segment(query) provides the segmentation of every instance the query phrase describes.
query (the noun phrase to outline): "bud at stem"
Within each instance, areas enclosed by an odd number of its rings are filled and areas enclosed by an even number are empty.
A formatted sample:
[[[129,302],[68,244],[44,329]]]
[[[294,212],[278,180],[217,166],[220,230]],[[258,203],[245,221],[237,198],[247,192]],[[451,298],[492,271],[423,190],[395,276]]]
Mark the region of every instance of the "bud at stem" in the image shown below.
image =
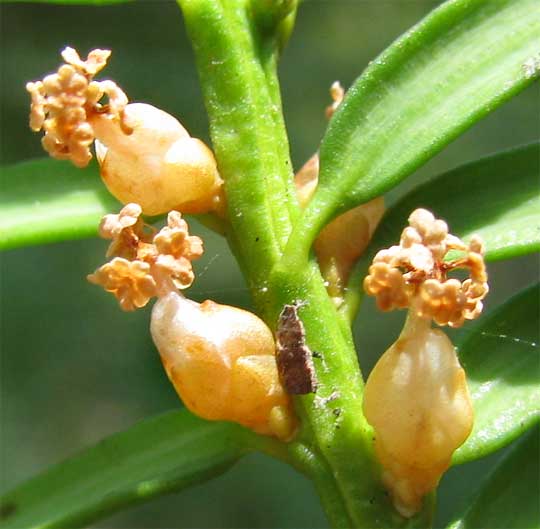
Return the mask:
[[[398,340],[383,354],[370,375],[365,388],[363,409],[366,417],[375,430],[375,449],[383,469],[382,480],[391,491],[396,509],[404,516],[411,516],[420,510],[422,497],[437,486],[440,478],[449,466],[453,452],[467,439],[473,427],[473,411],[464,371],[460,365],[453,345],[443,331],[432,329],[430,321],[410,313]]]
[[[194,414],[209,420],[225,420],[239,423],[261,434],[275,436],[282,440],[289,440],[294,433],[296,425],[289,398],[279,380],[275,356],[275,344],[273,335],[265,323],[252,313],[233,307],[218,304],[208,300],[200,304],[185,298],[179,293],[171,292],[157,301],[152,312],[151,331],[154,342],[159,351],[167,374],[184,403]]]

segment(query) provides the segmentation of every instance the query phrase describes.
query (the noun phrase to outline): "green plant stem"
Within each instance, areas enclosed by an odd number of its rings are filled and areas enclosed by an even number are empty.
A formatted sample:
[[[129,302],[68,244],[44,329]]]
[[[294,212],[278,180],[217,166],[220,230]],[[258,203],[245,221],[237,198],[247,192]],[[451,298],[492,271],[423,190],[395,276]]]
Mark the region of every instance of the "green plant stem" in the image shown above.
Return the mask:
[[[342,496],[336,486],[334,478],[331,471],[324,461],[306,445],[296,441],[288,445],[288,449],[294,466],[312,481],[319,495],[324,510],[329,522],[332,527],[352,527],[352,522],[349,516]]]
[[[290,198],[294,193],[291,164],[288,152],[288,144],[277,94],[277,79],[269,83],[269,78],[276,77],[275,69],[277,45],[271,46],[268,40],[259,38],[244,0],[213,1],[205,0],[179,0],[194,48],[206,106],[210,119],[210,129],[220,171],[224,179],[231,225],[236,237],[241,260],[249,264],[248,282],[252,288],[260,288],[273,265],[278,261],[291,229],[291,223],[295,208]]]
[[[320,463],[313,478],[324,505],[325,495],[338,493],[341,498],[341,506],[349,521],[348,525],[336,522],[335,527],[373,528],[378,527],[429,526],[433,505],[427,499],[423,511],[408,521],[397,514],[380,482],[378,465],[375,460],[372,448],[373,431],[366,421],[362,411],[363,383],[350,329],[344,325],[327,293],[316,262],[314,258],[302,266],[292,268],[282,263],[275,268],[268,282],[270,290],[275,296],[269,306],[265,307],[267,320],[273,321],[284,304],[300,303],[298,311],[305,329],[307,343],[313,352],[318,384],[317,393],[296,398],[296,409],[304,427],[299,439],[310,446]],[[327,512],[331,524],[334,513]]]
[[[282,258],[283,249],[299,212],[294,189],[276,71],[279,37],[256,25],[251,16],[251,5],[243,0],[179,0],[194,48],[210,123],[211,134],[220,170],[225,182],[229,213],[232,230],[228,237],[248,280],[258,311],[272,328],[276,327],[278,316],[285,304],[300,303],[299,313],[305,327],[307,344],[316,354],[314,361],[318,379],[317,393],[298,397],[295,402],[302,427],[297,439],[288,446],[294,464],[313,480],[330,521],[335,527],[399,527],[407,523],[393,508],[380,482],[372,451],[372,433],[362,414],[362,381],[350,329],[344,324],[328,296],[315,259],[299,259],[290,266]],[[423,513],[417,520],[425,521]]]

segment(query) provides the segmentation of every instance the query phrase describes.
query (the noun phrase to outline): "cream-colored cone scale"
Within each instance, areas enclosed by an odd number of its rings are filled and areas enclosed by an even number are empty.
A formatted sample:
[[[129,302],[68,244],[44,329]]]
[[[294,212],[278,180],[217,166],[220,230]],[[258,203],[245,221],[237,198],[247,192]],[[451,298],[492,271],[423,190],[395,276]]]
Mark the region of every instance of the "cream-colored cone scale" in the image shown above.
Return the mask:
[[[275,344],[273,335],[265,323],[252,313],[238,308],[218,304],[208,300],[200,304],[187,299],[174,291],[156,301],[152,312],[151,331],[154,342],[159,351],[167,374],[186,406],[195,414],[208,420],[225,420],[239,423],[261,434],[272,435],[287,441],[294,433],[295,423],[290,401],[279,380],[275,357]]]
[[[375,447],[378,458],[383,468],[383,482],[390,489],[396,509],[403,515],[408,517],[420,510],[422,497],[436,487],[442,474],[448,469],[453,452],[469,437],[473,424],[473,411],[464,371],[460,365],[453,345],[443,331],[432,329],[430,321],[410,314],[408,320],[398,340],[382,355],[369,377],[365,388],[363,409],[366,417],[375,430]]]

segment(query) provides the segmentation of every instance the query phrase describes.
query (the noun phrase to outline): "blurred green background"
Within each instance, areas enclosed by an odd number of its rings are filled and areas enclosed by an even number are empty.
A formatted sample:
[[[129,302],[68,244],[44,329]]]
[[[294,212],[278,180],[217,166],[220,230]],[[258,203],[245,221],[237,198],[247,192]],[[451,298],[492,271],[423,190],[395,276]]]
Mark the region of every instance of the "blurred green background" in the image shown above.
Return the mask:
[[[120,312],[113,298],[85,281],[85,276],[103,262],[106,243],[97,239],[10,251],[1,255],[1,490],[5,490],[67,456],[143,418],[181,405],[164,374],[148,332],[149,310],[128,314]],[[179,10],[173,2],[149,1],[102,8],[4,3],[1,7],[2,41],[1,99],[2,165],[43,155],[38,137],[27,128],[28,98],[23,85],[57,68],[62,47],[69,44],[84,53],[95,47],[111,48],[114,52],[105,76],[115,79],[134,101],[147,101],[179,117],[193,135],[208,140],[207,124],[192,55]],[[295,31],[281,63],[284,108],[291,139],[292,157],[297,167],[315,151],[325,128],[324,107],[329,103],[328,86],[338,78],[347,87],[373,57],[439,3],[431,1],[385,0],[308,1],[300,7]],[[252,455],[241,461],[224,476],[176,495],[160,498],[93,524],[98,528],[231,527],[326,527],[326,522],[311,484],[291,469],[264,456]],[[539,87],[533,86],[469,131],[390,195],[390,202],[416,182],[489,153],[538,139]],[[249,296],[237,267],[223,241],[197,225],[192,230],[205,238],[206,255],[198,264],[199,275],[189,294],[199,300],[207,298],[249,308]],[[364,372],[396,337],[404,314],[378,315],[369,299],[363,308],[355,330]],[[437,525],[443,527],[455,510],[462,506],[500,454],[451,471],[442,479]],[[535,279],[539,271],[536,256],[490,266],[492,291],[486,304],[489,309]]]

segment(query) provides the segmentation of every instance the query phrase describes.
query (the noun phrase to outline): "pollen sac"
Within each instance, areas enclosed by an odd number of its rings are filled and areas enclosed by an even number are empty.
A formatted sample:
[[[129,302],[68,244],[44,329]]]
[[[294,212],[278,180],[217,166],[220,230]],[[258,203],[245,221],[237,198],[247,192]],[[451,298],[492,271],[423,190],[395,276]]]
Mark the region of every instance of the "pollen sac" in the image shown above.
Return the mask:
[[[144,214],[153,215],[163,214],[173,209],[186,213],[216,213],[223,216],[225,208],[222,182],[213,153],[201,140],[191,137],[178,120],[158,108],[142,103],[129,104],[126,94],[111,80],[95,81],[94,77],[106,64],[111,52],[107,50],[92,50],[84,62],[73,48],[66,48],[62,53],[65,64],[61,65],[56,73],[46,76],[43,80],[26,84],[31,97],[30,127],[35,131],[44,130],[43,147],[54,158],[71,160],[77,167],[85,167],[92,158],[91,146],[94,142],[101,175],[110,192],[124,204],[135,203],[140,205]]]
[[[121,257],[116,257],[101,267],[93,274],[88,276],[88,280],[93,283],[101,286],[108,292],[113,293],[118,300],[122,309],[126,311],[132,311],[146,305],[151,297],[156,296],[156,283],[153,277],[150,273],[150,266],[146,263],[139,261],[130,261]]]
[[[343,300],[343,293],[353,265],[365,251],[378,224],[384,212],[384,197],[378,197],[371,201],[356,207],[339,216],[327,225],[320,233],[315,242],[314,247],[323,276],[328,283],[327,290],[336,306],[340,306]]]
[[[343,293],[352,267],[365,250],[385,210],[383,197],[378,197],[373,200],[350,210],[331,221],[320,233],[315,242],[314,247],[322,274],[327,283],[327,290],[336,306],[342,305]],[[319,156],[315,153],[304,165],[295,176],[295,181],[297,198],[301,207],[305,208],[315,192],[318,183],[319,165]]]
[[[275,357],[275,343],[272,333],[265,323],[252,313],[238,308],[218,304],[208,300],[200,304],[187,299],[174,291],[158,300],[152,311],[151,332],[168,376],[185,405],[195,414],[209,420],[223,420],[236,422],[261,434],[274,436],[282,440],[288,440],[295,434],[296,422],[289,398],[280,382]]]
[[[453,452],[467,439],[473,427],[473,410],[466,382],[465,372],[460,366],[454,347],[446,335],[440,330],[431,329],[429,322],[414,317],[405,328],[401,336],[381,357],[370,375],[365,387],[363,408],[366,418],[375,430],[375,450],[383,469],[382,478],[384,485],[390,490],[396,509],[404,516],[409,517],[420,510],[422,497],[437,486],[440,478],[449,466]]]
[[[173,208],[184,213],[202,213],[220,209],[222,205],[222,183],[212,151],[199,139],[191,137],[177,120],[165,112],[147,104],[136,103],[125,106],[124,121],[133,132],[125,135],[118,121],[98,114],[92,121],[96,137],[96,151],[102,178],[110,192],[123,203],[136,202],[140,204],[145,214],[154,215],[165,213]]]
[[[296,194],[299,204],[303,209],[307,206],[313,195],[318,184],[319,164],[319,156],[317,152],[307,161],[295,175],[295,182]]]
[[[460,327],[466,320],[478,317],[482,309],[482,300],[488,292],[487,276],[482,255],[484,250],[481,240],[475,236],[466,244],[448,232],[448,226],[427,210],[417,209],[409,216],[409,226],[403,230],[399,244],[380,251],[375,257],[364,282],[365,293],[375,296],[379,308],[384,311],[408,307],[408,317],[400,337],[380,358],[366,382],[363,406],[365,417],[375,430],[375,451],[383,469],[382,480],[391,493],[396,508],[403,516],[410,517],[420,510],[423,496],[437,486],[440,478],[449,466],[453,452],[467,439],[473,427],[473,412],[464,371],[460,365],[453,345],[443,331],[430,328],[432,319],[436,324]],[[470,278],[462,282],[456,278],[448,278],[447,274],[458,267],[468,269]],[[454,259],[446,258],[450,249],[458,254]]]

